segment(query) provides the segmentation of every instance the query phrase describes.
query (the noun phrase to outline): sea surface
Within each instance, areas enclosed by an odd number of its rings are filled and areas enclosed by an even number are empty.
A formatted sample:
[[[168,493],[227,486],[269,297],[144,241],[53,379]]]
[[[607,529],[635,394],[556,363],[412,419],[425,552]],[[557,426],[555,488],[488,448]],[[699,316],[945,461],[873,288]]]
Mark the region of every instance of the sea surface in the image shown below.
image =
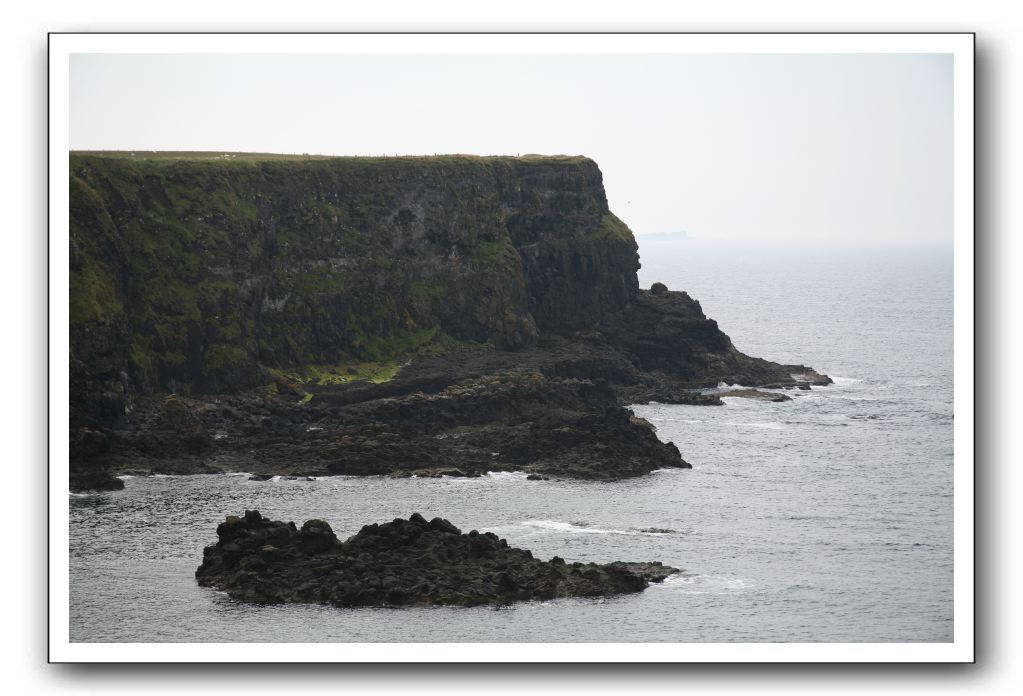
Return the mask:
[[[657,426],[659,437],[676,443],[693,470],[668,470],[621,482],[526,481],[524,475],[500,473],[477,479],[405,479],[333,477],[310,481],[249,482],[245,475],[127,478],[123,492],[70,496],[70,628],[72,641],[415,642],[819,642],[952,641],[953,628],[952,250],[762,246],[639,237],[643,286],[659,280],[698,299],[740,350],[771,360],[807,364],[834,377],[836,385],[793,393],[793,402],[768,403],[731,397],[723,407],[644,405],[633,409]],[[250,606],[195,583],[194,572],[223,517],[247,509],[285,520],[326,519],[342,539],[366,524],[419,513],[447,518],[463,530],[492,531],[543,559],[558,555],[570,561],[660,560],[684,572],[641,593],[602,599],[568,599],[490,608],[344,609],[316,606]]]

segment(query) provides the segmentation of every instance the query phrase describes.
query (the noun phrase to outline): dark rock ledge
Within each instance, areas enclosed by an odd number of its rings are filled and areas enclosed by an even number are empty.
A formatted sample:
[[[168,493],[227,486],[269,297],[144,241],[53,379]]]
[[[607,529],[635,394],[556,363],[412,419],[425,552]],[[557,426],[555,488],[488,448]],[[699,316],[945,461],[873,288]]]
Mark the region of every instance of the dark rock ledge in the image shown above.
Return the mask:
[[[429,522],[417,513],[389,523],[368,525],[345,542],[339,541],[327,522],[309,519],[299,530],[293,522],[269,521],[257,511],[247,511],[243,517],[230,516],[217,527],[218,542],[204,549],[204,560],[195,573],[199,584],[224,591],[237,600],[258,603],[320,603],[342,607],[373,606],[457,605],[468,606],[571,597],[591,597],[637,592],[679,571],[659,563],[567,563],[557,556],[548,561],[538,560],[527,550],[512,547],[492,533],[462,532],[445,519],[435,518]]]

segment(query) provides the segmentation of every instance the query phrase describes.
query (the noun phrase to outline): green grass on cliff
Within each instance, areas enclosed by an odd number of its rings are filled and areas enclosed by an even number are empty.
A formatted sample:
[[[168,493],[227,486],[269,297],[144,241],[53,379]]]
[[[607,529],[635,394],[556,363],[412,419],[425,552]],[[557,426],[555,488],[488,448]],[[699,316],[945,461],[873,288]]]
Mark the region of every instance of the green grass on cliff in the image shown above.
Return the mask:
[[[394,379],[403,364],[395,361],[384,362],[353,362],[336,365],[308,365],[282,372],[288,379],[300,385],[316,385],[323,386],[344,384],[357,381],[368,381],[379,384]]]
[[[609,212],[603,216],[600,226],[587,237],[591,239],[609,239],[630,242],[634,242],[634,236],[630,228],[615,215]]]
[[[441,353],[454,346],[463,346],[465,342],[456,341],[434,327],[414,332],[405,332],[385,339],[379,337],[374,339],[373,354],[381,356],[373,360],[350,359],[333,364],[313,364],[276,371],[288,380],[299,385],[316,385],[323,386],[344,384],[357,381],[368,381],[379,384],[393,379],[400,371],[402,366],[414,358]]]
[[[100,257],[98,249],[116,242],[117,233],[115,224],[103,209],[102,201],[95,191],[73,177],[70,182],[70,268],[70,321],[73,326],[93,322],[104,325],[109,325],[121,316],[124,309],[117,292],[117,285],[107,265]]]

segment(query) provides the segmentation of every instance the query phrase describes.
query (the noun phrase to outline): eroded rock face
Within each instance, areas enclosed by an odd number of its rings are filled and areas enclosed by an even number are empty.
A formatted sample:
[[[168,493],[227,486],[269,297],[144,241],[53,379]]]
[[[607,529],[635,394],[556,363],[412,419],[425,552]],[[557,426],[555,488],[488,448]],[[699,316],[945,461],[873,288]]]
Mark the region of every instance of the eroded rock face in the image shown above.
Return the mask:
[[[204,550],[204,560],[195,573],[199,584],[222,590],[237,600],[259,603],[321,603],[342,607],[369,606],[459,605],[466,606],[571,597],[591,597],[640,591],[678,571],[660,563],[568,563],[557,557],[542,562],[526,550],[514,548],[493,534],[474,531],[464,534],[448,521],[437,517],[429,521],[418,514],[388,523],[368,525],[345,542],[339,541],[327,522],[310,519],[299,528],[292,522],[267,521],[257,511],[247,511],[243,517],[230,516],[217,528],[218,542]]]

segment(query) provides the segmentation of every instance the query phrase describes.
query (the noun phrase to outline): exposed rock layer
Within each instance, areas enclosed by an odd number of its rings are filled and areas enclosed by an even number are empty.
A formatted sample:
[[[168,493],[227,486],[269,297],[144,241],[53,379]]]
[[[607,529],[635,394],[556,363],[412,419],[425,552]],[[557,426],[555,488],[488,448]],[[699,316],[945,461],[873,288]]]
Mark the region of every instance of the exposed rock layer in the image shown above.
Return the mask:
[[[205,549],[203,562],[195,573],[200,585],[221,589],[237,600],[259,603],[317,603],[341,606],[481,605],[571,597],[588,597],[638,592],[678,571],[660,563],[568,563],[556,557],[547,562],[535,559],[529,551],[511,547],[492,533],[462,532],[449,522],[438,517],[428,522],[418,514],[384,524],[370,524],[345,542],[340,542],[327,522],[309,519],[299,530],[295,524],[265,520],[257,511],[247,511],[243,517],[230,517],[217,527],[218,543]]]

